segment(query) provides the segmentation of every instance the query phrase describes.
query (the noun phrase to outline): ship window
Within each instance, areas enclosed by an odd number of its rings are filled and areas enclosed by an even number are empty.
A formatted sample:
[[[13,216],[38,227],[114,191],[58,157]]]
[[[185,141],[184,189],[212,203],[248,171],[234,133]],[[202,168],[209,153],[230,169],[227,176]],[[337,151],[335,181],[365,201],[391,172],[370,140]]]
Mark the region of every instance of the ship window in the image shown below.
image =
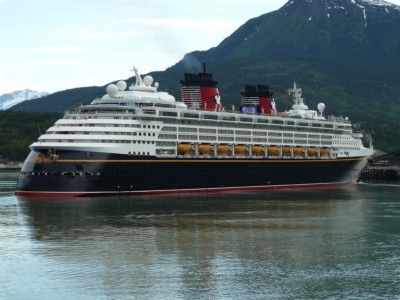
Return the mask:
[[[176,127],[172,127],[166,126],[164,127],[163,127],[161,131],[167,131],[176,132],[177,130],[177,128]]]
[[[252,118],[244,117],[240,117],[239,121],[240,120],[242,122],[253,122],[253,119]]]
[[[218,130],[218,133],[221,134],[234,134],[234,131],[232,130],[225,130],[222,129]]]
[[[298,122],[298,126],[304,126],[308,127],[309,124],[304,122]]]
[[[179,135],[180,140],[181,139],[188,140],[197,140],[197,136],[195,135]]]
[[[204,128],[200,128],[199,131],[201,133],[216,133],[216,130],[214,129]]]
[[[176,135],[170,134],[159,134],[159,138],[162,139],[176,139],[177,137]]]
[[[280,143],[283,141],[280,139],[276,139],[270,138],[267,140],[271,143]]]
[[[215,141],[216,139],[216,137],[214,136],[200,136],[199,139],[202,140],[210,140]]]
[[[319,139],[319,135],[315,135],[309,134],[308,137],[311,138]]]
[[[236,141],[241,142],[251,142],[251,138],[243,137],[236,137]]]
[[[197,132],[197,128],[184,127],[180,127],[179,130],[179,132]]]
[[[267,134],[267,132],[265,131],[259,132],[261,131],[253,131],[253,135],[260,136],[266,136]]]
[[[222,136],[217,139],[220,141],[233,141],[234,139],[235,138],[231,137]]]
[[[184,113],[183,112],[182,117],[191,118],[199,118],[199,115],[196,113]]]
[[[268,142],[268,139],[264,138],[253,138],[253,142],[257,142],[264,143]]]
[[[283,124],[283,120],[279,120],[273,119],[272,122],[272,124]]]
[[[269,131],[268,136],[273,136],[278,137],[282,136],[282,133],[278,132],[270,132]]]
[[[257,121],[257,123],[269,123],[269,120],[265,118],[258,118]]]
[[[162,116],[171,117],[177,117],[177,112],[165,111],[160,111],[160,115]]]
[[[236,134],[239,135],[251,135],[251,131],[246,131],[236,130]]]
[[[236,121],[236,117],[234,116],[221,116],[221,120],[228,121]]]
[[[295,140],[294,142],[297,144],[305,144],[308,142],[305,140]]]
[[[216,120],[218,119],[218,115],[205,114],[204,116],[203,114],[203,118],[205,119]]]

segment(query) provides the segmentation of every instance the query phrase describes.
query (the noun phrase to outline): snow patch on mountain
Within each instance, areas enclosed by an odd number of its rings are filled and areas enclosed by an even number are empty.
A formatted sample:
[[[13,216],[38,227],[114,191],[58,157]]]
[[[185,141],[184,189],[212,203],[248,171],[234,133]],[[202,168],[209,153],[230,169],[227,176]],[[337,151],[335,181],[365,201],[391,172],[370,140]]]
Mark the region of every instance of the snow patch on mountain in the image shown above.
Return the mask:
[[[357,3],[365,4],[369,5],[376,6],[386,7],[386,11],[389,12],[387,9],[387,7],[389,7],[397,10],[400,11],[400,6],[397,5],[392,3],[387,2],[383,0],[351,0],[352,3],[361,7],[363,6]]]
[[[380,0],[360,0],[358,1],[363,2],[371,5],[382,6],[386,6],[395,8],[399,9],[399,6],[395,4],[387,2],[388,1]]]
[[[26,90],[15,91],[11,93],[4,94],[0,96],[0,110],[6,110],[12,107],[13,106],[25,101],[26,101],[43,97],[49,95],[49,93],[45,92],[41,92],[29,90],[30,89],[24,89]]]

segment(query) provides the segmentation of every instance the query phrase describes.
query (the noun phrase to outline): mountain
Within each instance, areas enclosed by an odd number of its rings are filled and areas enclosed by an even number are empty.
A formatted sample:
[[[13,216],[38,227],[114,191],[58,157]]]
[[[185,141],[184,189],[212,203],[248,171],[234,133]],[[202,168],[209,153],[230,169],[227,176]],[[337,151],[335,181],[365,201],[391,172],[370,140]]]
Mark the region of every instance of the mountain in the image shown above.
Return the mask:
[[[216,47],[205,51],[196,51],[186,54],[180,62],[169,68],[166,72],[186,72],[201,71],[203,62],[207,63],[207,68],[221,83],[220,91],[224,102],[229,108],[233,99],[237,103],[239,89],[245,84],[268,84],[274,92],[280,110],[286,109],[288,105],[283,96],[293,81],[297,81],[303,89],[308,106],[314,109],[319,101],[327,103],[327,113],[347,116],[359,127],[371,133],[376,146],[386,151],[400,149],[400,50],[400,7],[391,3],[379,0],[290,0],[281,9],[249,20]]]
[[[285,92],[295,81],[302,87],[307,105],[313,110],[320,101],[326,103],[326,113],[349,117],[356,127],[371,133],[375,146],[387,152],[400,149],[400,66],[400,7],[381,0],[289,0],[280,10],[261,15],[246,22],[218,45],[206,51],[196,51],[186,54],[183,59],[163,72],[154,72],[150,74],[160,83],[160,89],[173,94],[176,99],[180,99],[179,81],[183,78],[183,72],[202,72],[202,62],[206,63],[207,72],[212,73],[220,83],[219,88],[223,103],[229,110],[232,105],[240,106],[240,92],[246,84],[267,84],[275,94],[278,110],[282,111],[290,108],[291,103],[284,99]],[[58,112],[82,103],[88,103],[95,97],[105,93],[105,87],[92,87],[64,91],[15,106],[10,110],[19,111]]]
[[[7,93],[0,96],[0,110],[5,110],[10,108],[13,106],[25,101],[40,98],[49,95],[49,93],[45,92],[41,92],[29,90],[30,89],[27,89],[23,90],[15,91],[11,93]]]
[[[9,110],[15,111],[36,112],[62,112],[66,110],[79,105],[83,103],[87,103],[99,96],[103,94],[103,91],[105,91],[105,87],[100,87],[95,86],[91,87],[85,87],[70,89],[53,93],[41,98],[34,101],[28,102],[23,102],[16,105]]]
[[[196,63],[205,61],[219,63],[232,60],[257,58],[270,59],[319,59],[329,62],[337,62],[378,67],[397,68],[400,64],[400,7],[396,5],[380,0],[291,0],[277,11],[262,15],[247,22],[226,39],[219,46],[206,51],[198,51],[190,53],[174,67],[176,68],[191,69]]]

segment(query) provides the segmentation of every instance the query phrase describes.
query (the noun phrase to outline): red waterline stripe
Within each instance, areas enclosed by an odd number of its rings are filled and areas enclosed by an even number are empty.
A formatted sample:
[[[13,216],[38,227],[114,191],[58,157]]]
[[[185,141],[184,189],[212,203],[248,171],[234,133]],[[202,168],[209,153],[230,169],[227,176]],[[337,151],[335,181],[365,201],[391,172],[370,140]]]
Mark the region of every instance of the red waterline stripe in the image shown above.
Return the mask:
[[[208,193],[219,192],[234,191],[269,190],[296,189],[294,188],[318,188],[339,186],[351,183],[352,182],[347,181],[345,182],[319,183],[284,185],[255,186],[237,187],[227,187],[209,188],[187,189],[156,190],[136,191],[122,191],[118,192],[114,191],[86,192],[61,192],[39,191],[15,191],[15,196],[26,198],[49,198],[72,197],[104,196],[119,195],[156,195],[167,194],[190,193]]]

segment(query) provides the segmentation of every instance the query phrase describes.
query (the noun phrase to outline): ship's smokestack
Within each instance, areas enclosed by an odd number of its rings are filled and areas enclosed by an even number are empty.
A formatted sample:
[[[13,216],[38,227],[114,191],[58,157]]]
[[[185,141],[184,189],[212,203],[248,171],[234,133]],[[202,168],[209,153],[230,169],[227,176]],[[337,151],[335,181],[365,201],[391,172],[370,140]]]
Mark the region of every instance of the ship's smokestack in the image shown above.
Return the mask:
[[[205,63],[203,63],[203,73],[194,74],[184,73],[185,79],[181,81],[181,93],[182,101],[187,104],[189,108],[209,110],[219,110],[222,108],[222,104],[217,86],[218,82],[213,79],[213,75],[206,73]]]
[[[251,85],[246,85],[245,90],[241,92],[242,96],[242,104],[241,109],[243,113],[252,114],[260,113],[261,114],[273,115],[277,113],[276,110],[275,103],[273,97],[273,92],[270,91],[268,85],[259,85],[255,86]]]

